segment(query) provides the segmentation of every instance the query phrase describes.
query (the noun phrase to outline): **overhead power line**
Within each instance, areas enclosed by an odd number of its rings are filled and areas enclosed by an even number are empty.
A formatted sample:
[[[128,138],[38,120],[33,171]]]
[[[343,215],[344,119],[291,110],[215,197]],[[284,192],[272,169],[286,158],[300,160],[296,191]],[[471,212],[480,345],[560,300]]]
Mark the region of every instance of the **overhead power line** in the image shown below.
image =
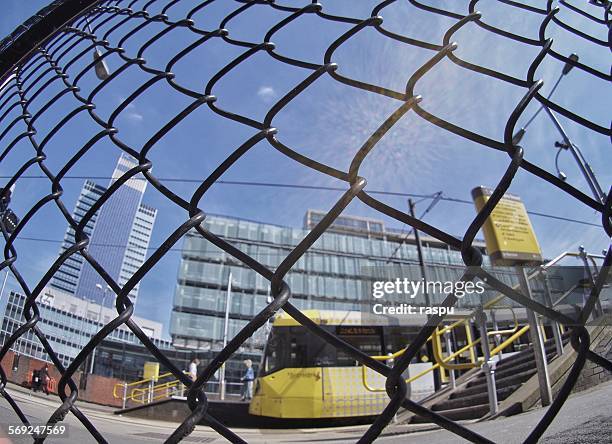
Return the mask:
[[[268,182],[217,180],[214,184],[241,186],[247,186],[277,188],[327,191],[337,191],[344,192],[347,190],[341,187],[310,185],[295,184]],[[394,196],[399,197],[429,199],[436,199],[442,201],[472,205],[473,201],[446,196],[438,196],[438,192],[430,194],[423,194],[367,189],[368,194]],[[586,221],[534,211],[526,211],[531,215],[601,228],[601,225]],[[175,178],[156,178],[160,181],[165,182],[190,183],[202,183],[203,179]],[[68,179],[79,180],[110,180],[111,176],[74,176],[64,176],[62,180]],[[49,179],[44,175],[29,175],[27,176],[21,176],[20,179]],[[13,176],[0,176],[0,179],[9,179]],[[147,180],[144,178],[136,178],[132,180]]]
[[[433,208],[443,197],[443,192],[439,191],[433,196],[435,196],[429,205],[424,211],[420,217],[421,221]],[[407,241],[409,237],[414,231],[414,227],[409,230],[409,231],[402,239],[398,244],[393,252],[387,260],[387,263],[391,261],[392,259],[397,253],[403,244]]]

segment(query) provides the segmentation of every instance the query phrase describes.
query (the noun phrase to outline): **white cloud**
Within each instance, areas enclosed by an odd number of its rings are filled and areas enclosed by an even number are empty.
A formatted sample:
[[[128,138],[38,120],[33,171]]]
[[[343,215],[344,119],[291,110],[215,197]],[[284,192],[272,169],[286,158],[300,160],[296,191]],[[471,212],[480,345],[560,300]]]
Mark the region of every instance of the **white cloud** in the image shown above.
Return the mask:
[[[134,111],[126,113],[126,118],[130,119],[131,120],[140,122],[141,121],[144,119],[144,116],[137,112]]]
[[[144,115],[137,111],[136,105],[132,102],[130,102],[121,113],[120,116],[125,118],[133,122],[142,122],[144,119]],[[120,106],[127,98],[120,95],[116,96],[117,102]]]
[[[130,120],[137,122],[141,122],[144,118],[144,116],[140,113],[136,111],[136,106],[132,103],[131,103],[126,106],[125,111],[125,117]]]
[[[274,88],[270,86],[261,86],[258,90],[257,94],[265,103],[269,103],[270,102],[277,97],[277,94]]]

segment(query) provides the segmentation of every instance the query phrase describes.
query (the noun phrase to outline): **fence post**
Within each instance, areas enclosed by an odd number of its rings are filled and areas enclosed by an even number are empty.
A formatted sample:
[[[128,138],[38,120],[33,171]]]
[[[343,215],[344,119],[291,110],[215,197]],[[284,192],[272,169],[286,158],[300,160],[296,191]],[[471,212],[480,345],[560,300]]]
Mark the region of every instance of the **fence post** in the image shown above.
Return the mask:
[[[552,401],[552,396],[548,372],[545,346],[537,317],[534,311],[526,307],[526,312],[529,325],[529,333],[534,351],[534,358],[535,358],[540,390],[541,402],[543,407],[550,405]],[[533,299],[526,272],[525,267],[517,266],[516,268],[522,292],[528,299]]]
[[[487,330],[487,317],[482,307],[480,307],[475,316],[476,323],[478,324],[481,341],[481,345],[484,361],[482,368],[486,379],[488,396],[491,416],[498,412],[498,404],[496,388],[494,363],[491,359]]]
[[[560,331],[560,326],[555,320],[550,320],[550,323],[553,334],[554,340],[557,356],[561,356],[564,352],[564,348],[562,339]],[[553,308],[552,303],[552,296],[545,268],[541,268],[540,274],[542,278],[544,293],[545,302],[547,307]]]
[[[153,400],[153,396],[154,382],[152,378],[149,383],[148,404],[149,402],[150,404]]]
[[[588,255],[583,245],[579,245],[579,255],[583,263],[583,265],[591,286],[595,286],[595,277],[592,272],[588,260]],[[603,315],[604,314],[600,298],[597,298],[595,305],[589,317],[591,320]],[[588,299],[589,298],[584,298],[584,304]]]

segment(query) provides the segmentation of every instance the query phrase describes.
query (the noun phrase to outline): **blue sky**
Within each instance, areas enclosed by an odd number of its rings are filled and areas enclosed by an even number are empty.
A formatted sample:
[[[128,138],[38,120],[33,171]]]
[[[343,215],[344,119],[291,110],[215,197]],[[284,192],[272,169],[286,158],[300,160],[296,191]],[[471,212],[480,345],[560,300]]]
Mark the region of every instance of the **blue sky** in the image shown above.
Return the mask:
[[[509,156],[450,134],[409,112],[394,126],[365,160],[359,173],[369,181],[366,189],[429,194],[442,190],[445,196],[470,200],[470,190],[477,185],[494,186],[507,166]],[[300,153],[346,171],[354,154],[370,135],[401,103],[395,100],[345,86],[325,74],[273,119],[280,140]],[[506,120],[525,90],[464,69],[445,59],[417,83],[416,92],[423,96],[422,107],[452,123],[501,141]],[[156,177],[203,180],[228,154],[254,134],[255,130],[220,117],[204,105],[197,109],[153,147],[149,155]],[[199,204],[204,211],[299,227],[307,208],[329,209],[340,196],[341,192],[215,185]],[[435,53],[391,40],[369,27],[340,47],[333,56],[340,74],[401,91],[410,75]],[[312,72],[284,64],[261,52],[234,69],[214,86],[218,107],[261,120],[273,103]],[[191,101],[164,82],[159,82],[122,112],[116,123],[119,139],[138,150],[156,131]],[[454,35],[458,57],[523,78],[538,49],[494,35],[471,23]],[[264,141],[255,146],[222,177],[227,180],[258,181],[345,187],[343,183],[300,165],[284,156]],[[47,243],[22,240],[16,243],[20,256],[17,265],[33,288],[56,257],[66,224],[55,205],[46,205],[21,235],[55,240]],[[305,15],[278,33],[273,40],[279,53],[321,64],[327,46],[351,26]],[[606,82],[574,68],[554,95],[555,102],[608,128],[612,93]],[[520,170],[509,191],[522,197],[528,209],[600,224],[600,215],[537,177]],[[546,257],[583,245],[594,253],[608,247],[609,240],[601,228],[532,216],[531,220]],[[245,50],[216,38],[198,47],[173,68],[178,83],[201,92],[212,75]],[[142,282],[136,314],[168,324],[180,254],[170,252]],[[382,10],[385,29],[438,44],[454,20],[421,11],[405,1]],[[48,167],[55,172],[91,137],[101,129],[83,112],[53,138],[45,149]],[[591,163],[605,191],[612,181],[609,139],[560,116],[561,123]],[[554,143],[560,138],[544,112],[530,126],[522,142],[527,159],[554,173]],[[507,5],[487,1],[477,4],[485,22],[536,39],[541,16],[526,15]],[[581,61],[604,72],[610,72],[608,48],[585,43],[552,23],[547,32],[560,54],[579,53]],[[260,42],[268,29],[287,15],[259,5],[228,23],[231,38]],[[105,119],[133,90],[151,76],[133,66],[96,97],[96,112]],[[78,176],[110,176],[120,151],[106,138],[95,145],[69,173]],[[476,213],[471,205],[441,201],[426,218],[427,223],[461,236]],[[170,203],[150,185],[143,201],[160,209],[151,245],[157,246],[188,217],[186,212]],[[198,38],[189,30],[175,29],[143,54],[148,66],[161,69],[180,50]],[[44,5],[46,1],[5,0],[0,27],[3,36]],[[13,208],[20,215],[49,191],[51,185],[43,180],[18,181]],[[213,30],[228,12],[240,6],[236,1],[218,1],[193,16],[197,27]],[[326,12],[367,18],[377,1],[352,1],[321,2]],[[38,134],[44,134],[78,103],[67,94],[36,122]],[[558,17],[600,39],[607,39],[607,29],[569,11],[561,11]],[[561,154],[560,165],[571,184],[589,194],[588,188],[569,153]],[[0,166],[0,175],[10,175],[33,151],[25,141]],[[564,65],[548,56],[535,76],[544,80],[546,94]],[[156,23],[123,44],[128,54],[134,57],[140,45],[163,27]],[[355,200],[345,213],[381,218],[394,227],[402,226]],[[65,180],[63,201],[71,211],[83,180]],[[168,188],[188,200],[198,184],[167,182]],[[186,0],[167,12],[172,20],[183,17],[198,1]],[[56,81],[31,105],[34,111],[61,89]],[[466,12],[468,1],[436,2],[458,12]],[[84,92],[91,91],[97,81],[91,72],[78,83]],[[405,198],[384,196],[384,203],[406,210]],[[119,68],[123,61],[116,54],[107,59],[111,71]],[[67,70],[73,79],[83,66],[81,62]],[[304,0],[281,2],[292,6],[309,3]],[[531,104],[521,123],[538,108]],[[148,2],[134,1],[134,10]],[[108,39],[115,46],[118,33]],[[582,6],[597,14],[597,7]],[[545,2],[532,1],[528,3],[543,6]],[[149,11],[159,12],[155,3]],[[417,214],[428,204],[422,202]],[[81,59],[90,62],[90,53]]]

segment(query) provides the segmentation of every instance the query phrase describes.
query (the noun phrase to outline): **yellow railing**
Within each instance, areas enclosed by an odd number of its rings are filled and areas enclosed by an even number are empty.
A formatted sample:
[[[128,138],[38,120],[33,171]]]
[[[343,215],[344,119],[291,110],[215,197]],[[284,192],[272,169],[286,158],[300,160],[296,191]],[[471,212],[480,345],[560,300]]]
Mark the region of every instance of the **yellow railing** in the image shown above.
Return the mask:
[[[443,380],[447,380],[445,370],[465,370],[480,367],[483,358],[476,358],[476,346],[480,344],[482,337],[472,341],[470,322],[474,312],[446,326],[436,328],[426,342],[431,341],[434,358],[436,363],[427,369],[407,379],[407,384],[439,368]],[[516,314],[511,306],[504,306],[512,312],[514,327],[510,329],[489,331],[487,337],[498,335],[510,335],[507,339],[490,351],[490,355],[493,356],[501,352],[529,330],[529,325],[520,328]],[[457,327],[465,328],[466,339],[467,345],[445,357],[442,356],[441,336]],[[506,295],[500,294],[483,305],[483,309],[505,308],[503,306],[496,306]],[[374,360],[387,361],[400,357],[407,349],[403,349],[386,356],[371,356]],[[368,384],[366,366],[362,366],[362,381],[365,388],[370,391],[377,392],[386,390],[373,388]],[[449,362],[469,351],[470,362],[457,364]],[[518,284],[515,289],[519,288]]]
[[[184,391],[182,383],[177,379],[161,384],[150,387],[136,388],[132,390],[130,399],[134,402],[144,404],[161,399],[168,398],[175,394],[179,394]]]
[[[481,337],[471,342],[471,337],[468,337],[468,344],[446,357],[442,357],[436,346],[433,347],[436,363],[430,367],[413,376],[410,377],[404,381],[409,383],[437,369],[442,371],[446,368],[452,370],[464,370],[479,367],[483,358],[476,359],[474,351],[475,346],[481,342]],[[517,330],[506,330],[515,332],[503,342],[490,351],[491,357],[502,351],[510,345],[529,330],[529,326],[527,325],[519,329],[517,324]],[[377,389],[370,386],[367,380],[367,367],[362,365],[362,382],[364,386],[368,391],[377,392],[385,391],[384,388]],[[470,357],[472,362],[459,364],[449,364],[450,361],[460,356],[468,350],[470,351]],[[394,359],[400,356],[404,353],[405,349],[395,353],[385,356],[371,356],[374,360],[385,361]],[[493,334],[503,334],[498,331],[488,332],[489,336]],[[428,338],[428,342],[434,338],[435,333]]]
[[[124,402],[131,401],[142,404],[158,399],[169,396],[156,395],[156,392],[162,392],[171,393],[172,390],[180,389],[182,383],[177,379],[161,383],[158,382],[165,378],[176,377],[171,371],[166,373],[161,374],[156,378],[147,378],[129,383],[116,383],[113,389],[113,397],[117,399],[123,399]]]
[[[525,325],[515,333],[500,344],[489,351],[492,357],[493,356],[500,352],[513,343],[517,339],[527,332],[530,329],[529,325]]]
[[[442,358],[442,347],[440,337],[449,329],[445,327],[441,329],[437,327],[432,336],[432,348],[434,357],[436,361],[442,367],[441,371],[448,370],[464,370],[474,368],[479,366],[479,361],[475,359],[474,347],[481,342],[480,338],[475,341],[471,341],[471,333],[469,338],[466,338],[471,350],[471,362],[458,364],[448,363],[447,360]],[[505,306],[510,310],[513,316],[514,328],[503,330],[495,330],[487,332],[487,337],[499,335],[505,335],[509,334],[514,338],[512,342],[504,341],[504,347],[500,348],[498,352],[510,345],[514,340],[521,336],[526,330],[517,336],[514,335],[519,331],[519,323],[516,314],[511,306]],[[469,327],[470,316],[450,325],[458,326],[462,323],[465,325],[466,333],[471,330]],[[485,304],[485,308],[492,308],[492,304]],[[495,302],[501,300],[496,297]],[[503,306],[499,306],[495,308],[505,308]],[[445,375],[443,374],[443,380]]]
[[[408,383],[413,381],[440,367],[440,363],[436,363],[431,367],[405,380],[407,384]],[[473,343],[474,344],[469,344],[445,358],[444,359],[445,362],[453,359],[460,355],[479,342],[480,338]],[[362,366],[362,381],[367,390],[374,392],[385,391],[385,389],[377,389],[373,388],[368,384],[367,379],[367,370],[366,366]],[[386,356],[372,356],[373,359],[378,360],[387,360],[392,359],[393,354]],[[397,352],[395,355],[400,356]],[[404,350],[400,351],[403,352]]]

